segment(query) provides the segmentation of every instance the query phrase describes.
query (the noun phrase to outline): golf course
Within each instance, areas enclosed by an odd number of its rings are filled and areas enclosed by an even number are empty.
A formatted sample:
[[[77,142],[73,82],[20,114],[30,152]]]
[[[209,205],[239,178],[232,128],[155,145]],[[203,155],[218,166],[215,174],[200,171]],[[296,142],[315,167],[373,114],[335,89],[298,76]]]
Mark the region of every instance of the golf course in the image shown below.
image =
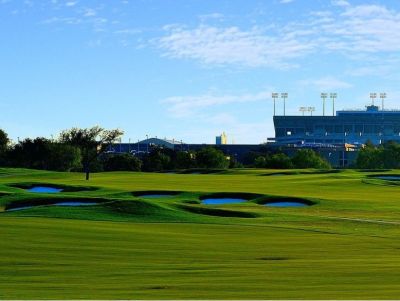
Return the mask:
[[[167,173],[114,172],[92,174],[91,181],[85,181],[83,174],[0,168],[0,299],[298,299],[398,299],[400,295],[400,172],[393,170],[382,171],[368,170],[278,170],[252,169],[216,170],[210,173],[197,172]]]

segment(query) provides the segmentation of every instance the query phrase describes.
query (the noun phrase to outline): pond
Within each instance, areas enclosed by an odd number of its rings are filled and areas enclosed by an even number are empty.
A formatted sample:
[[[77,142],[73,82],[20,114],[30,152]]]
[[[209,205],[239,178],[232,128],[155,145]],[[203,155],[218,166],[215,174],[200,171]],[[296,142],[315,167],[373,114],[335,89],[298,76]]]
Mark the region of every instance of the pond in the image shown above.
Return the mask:
[[[246,200],[245,199],[235,198],[206,198],[202,200],[202,204],[209,205],[219,205],[230,204],[234,204],[246,202]]]
[[[63,189],[53,187],[39,186],[35,186],[26,190],[29,192],[36,193],[59,193],[63,191]]]
[[[20,207],[15,207],[5,210],[9,212],[14,211],[18,211],[26,209],[28,209],[41,206],[65,206],[70,207],[87,206],[96,205],[99,203],[93,202],[85,202],[75,201],[77,202],[71,201],[67,201],[63,202],[59,202],[51,204],[39,204],[35,206],[33,206],[35,205],[29,206],[24,205]]]
[[[398,176],[391,176],[387,175],[389,176],[378,176],[374,177],[374,178],[382,180],[395,181],[400,181],[400,175]]]
[[[268,203],[264,204],[264,206],[273,207],[306,207],[310,206],[304,203],[298,202],[291,202],[287,201],[285,202],[276,202]]]

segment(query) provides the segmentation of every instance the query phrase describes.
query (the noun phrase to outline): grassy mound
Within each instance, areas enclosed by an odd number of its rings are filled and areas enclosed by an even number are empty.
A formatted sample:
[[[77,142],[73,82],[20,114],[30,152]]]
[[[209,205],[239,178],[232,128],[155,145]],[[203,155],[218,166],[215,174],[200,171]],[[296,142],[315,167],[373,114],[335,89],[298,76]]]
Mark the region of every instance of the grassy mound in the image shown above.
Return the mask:
[[[144,197],[150,195],[160,195],[173,196],[178,195],[182,193],[181,191],[174,191],[156,190],[148,190],[144,191],[138,191],[132,192],[132,195],[136,197]]]

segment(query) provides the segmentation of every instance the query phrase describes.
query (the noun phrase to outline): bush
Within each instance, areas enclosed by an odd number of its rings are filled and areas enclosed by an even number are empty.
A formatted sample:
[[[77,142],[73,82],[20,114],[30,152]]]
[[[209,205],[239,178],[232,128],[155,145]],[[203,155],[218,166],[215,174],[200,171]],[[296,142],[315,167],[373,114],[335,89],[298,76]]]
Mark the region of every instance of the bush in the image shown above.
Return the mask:
[[[141,169],[142,164],[141,160],[130,154],[115,154],[111,155],[107,155],[103,161],[104,170],[107,171],[140,171]]]
[[[178,169],[188,169],[196,167],[195,155],[193,153],[189,152],[185,152],[181,151],[176,154],[175,163],[175,167]]]
[[[272,155],[266,162],[268,168],[281,169],[289,169],[293,168],[293,164],[291,159],[290,158],[290,157],[283,153],[280,153]]]
[[[151,150],[151,152],[143,157],[143,170],[148,172],[161,171],[167,170],[171,169],[171,157],[163,152],[163,150],[159,148],[155,148]]]
[[[254,163],[254,167],[259,168],[266,168],[267,164],[267,160],[265,156],[259,156],[255,158]]]
[[[329,163],[318,155],[317,153],[310,149],[301,149],[303,150],[298,150],[292,159],[293,167],[295,168],[304,169],[308,168],[325,169],[330,169],[331,167]]]
[[[212,147],[207,147],[197,151],[196,156],[196,162],[198,167],[203,168],[208,168],[206,169],[214,168],[225,169],[229,167],[229,161],[223,153],[223,152]]]

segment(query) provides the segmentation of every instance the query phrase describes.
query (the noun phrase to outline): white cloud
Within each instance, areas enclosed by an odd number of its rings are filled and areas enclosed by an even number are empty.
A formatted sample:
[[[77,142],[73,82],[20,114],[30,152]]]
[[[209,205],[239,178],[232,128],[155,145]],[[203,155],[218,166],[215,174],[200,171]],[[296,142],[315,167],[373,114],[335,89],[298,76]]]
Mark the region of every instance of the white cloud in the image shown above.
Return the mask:
[[[350,3],[348,1],[344,0],[333,0],[331,1],[332,5],[336,6],[347,7],[345,6],[350,6]]]
[[[128,29],[123,29],[114,31],[115,34],[128,35],[136,35],[142,33],[142,30],[134,28],[130,28]]]
[[[319,79],[313,79],[303,80],[298,83],[303,86],[310,86],[315,88],[319,91],[323,92],[328,91],[333,91],[339,89],[345,89],[350,88],[353,86],[351,84],[331,76],[327,76]]]
[[[283,4],[287,4],[292,2],[295,0],[280,0],[280,3]]]
[[[69,1],[65,3],[65,6],[70,7],[72,7],[76,5],[77,3],[77,1]]]
[[[220,13],[212,13],[208,14],[200,15],[199,18],[202,22],[204,22],[208,20],[219,20],[219,21],[224,19],[224,15]]]
[[[233,26],[223,26],[208,25],[204,23],[191,28],[180,25],[164,26],[165,33],[163,37],[153,40],[166,57],[184,59],[191,59],[209,66],[217,66],[232,65],[248,67],[263,67],[284,69],[299,66],[300,59],[312,54],[322,52],[326,54],[335,53],[345,55],[351,59],[364,59],[368,56],[389,53],[397,53],[400,49],[400,12],[381,5],[351,5],[348,1],[338,0],[330,2],[340,8],[330,11],[321,11],[311,12],[307,21],[284,24],[279,27],[273,24],[266,24],[262,30],[257,27],[246,29]]]
[[[373,5],[348,6],[340,16],[339,21],[322,26],[323,32],[330,40],[330,44],[327,45],[327,48],[333,50],[341,50],[350,53],[366,53],[393,52],[400,51],[400,12],[390,10],[383,6]]]
[[[315,46],[312,42],[308,43],[304,41],[300,41],[295,35],[286,35],[283,33],[279,35],[273,34],[269,35],[255,28],[245,31],[235,27],[229,27],[223,28],[212,26],[201,25],[193,29],[188,29],[182,26],[169,26],[164,28],[168,35],[155,40],[159,48],[165,51],[164,56],[175,58],[193,59],[205,64],[214,65],[219,65],[234,64],[249,67],[255,67],[264,66],[280,68],[286,68],[295,66],[290,60],[300,57],[311,51]]]
[[[221,95],[207,94],[196,96],[177,96],[169,97],[161,101],[161,103],[167,105],[167,111],[175,117],[189,117],[203,109],[210,107],[230,104],[237,103],[244,103],[260,101],[265,101],[265,99],[270,99],[271,93],[269,92],[261,92],[256,94],[228,95]]]

